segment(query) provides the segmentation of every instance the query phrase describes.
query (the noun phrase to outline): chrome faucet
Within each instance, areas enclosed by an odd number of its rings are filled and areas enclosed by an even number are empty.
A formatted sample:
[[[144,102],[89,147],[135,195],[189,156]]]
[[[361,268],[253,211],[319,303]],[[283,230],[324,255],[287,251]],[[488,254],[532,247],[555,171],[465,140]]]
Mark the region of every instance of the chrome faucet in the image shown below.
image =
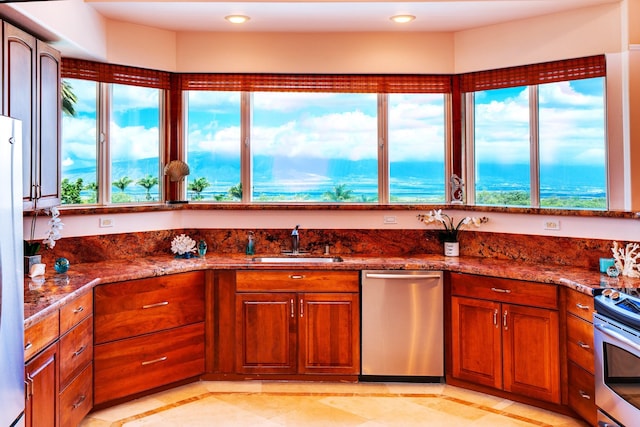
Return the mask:
[[[296,225],[291,234],[292,246],[292,254],[295,255],[299,254],[299,225]]]

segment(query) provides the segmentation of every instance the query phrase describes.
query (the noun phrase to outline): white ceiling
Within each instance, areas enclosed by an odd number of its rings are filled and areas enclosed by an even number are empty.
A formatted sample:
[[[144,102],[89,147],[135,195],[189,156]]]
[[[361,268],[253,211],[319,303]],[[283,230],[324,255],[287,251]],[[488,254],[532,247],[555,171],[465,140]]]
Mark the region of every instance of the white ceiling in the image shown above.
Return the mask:
[[[365,0],[348,2],[328,0],[304,1],[283,1],[255,0],[247,2],[224,1],[144,0],[137,1],[121,0],[83,0],[101,14],[111,19],[175,31],[319,32],[380,31],[421,31],[448,32],[461,30],[608,3],[616,3],[621,0],[426,0],[414,2]],[[397,14],[411,14],[416,16],[416,21],[402,25],[391,22],[388,17]],[[250,21],[242,25],[232,24],[224,20],[224,15],[243,14],[251,17]]]

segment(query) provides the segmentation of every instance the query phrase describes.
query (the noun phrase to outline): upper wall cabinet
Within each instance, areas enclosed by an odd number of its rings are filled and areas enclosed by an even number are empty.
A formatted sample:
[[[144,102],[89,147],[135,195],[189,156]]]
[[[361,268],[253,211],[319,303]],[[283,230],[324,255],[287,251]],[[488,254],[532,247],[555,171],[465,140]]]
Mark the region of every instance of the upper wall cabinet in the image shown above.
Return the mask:
[[[22,120],[23,160],[23,206],[25,210],[55,206],[60,203],[60,116],[61,112],[60,91],[60,53],[46,44],[27,33],[5,22],[3,26],[3,114]]]

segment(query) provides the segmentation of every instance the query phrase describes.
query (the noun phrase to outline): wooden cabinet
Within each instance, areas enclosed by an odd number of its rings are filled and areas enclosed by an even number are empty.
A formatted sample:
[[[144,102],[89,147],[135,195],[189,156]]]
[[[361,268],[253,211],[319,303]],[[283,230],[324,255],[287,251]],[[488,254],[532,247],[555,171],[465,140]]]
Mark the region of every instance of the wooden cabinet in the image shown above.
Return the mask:
[[[557,288],[551,285],[452,273],[451,278],[451,353],[452,374],[454,378],[553,403],[560,403],[560,366],[558,301]]]
[[[358,375],[360,367],[359,334],[359,281],[357,272],[299,271],[237,271],[236,276],[236,369],[238,373],[257,374],[283,374]]]
[[[25,356],[25,421],[27,427],[35,427],[39,426],[53,427],[58,426],[58,400],[59,360],[58,344],[59,330],[59,312],[55,311],[25,330],[24,340]]]
[[[59,52],[27,33],[6,22],[4,22],[3,57],[3,114],[22,120],[23,162],[23,208],[30,211],[37,206],[41,208],[54,206],[60,204],[60,116],[61,112],[60,93],[60,56]]]
[[[25,410],[25,423],[26,427],[53,427],[58,426],[58,374],[59,366],[58,343],[55,342],[25,364],[25,385],[26,389]]]
[[[592,425],[597,424],[597,408],[595,403],[594,352],[594,343],[592,317],[594,309],[593,297],[571,289],[563,288],[566,304],[566,324],[567,338],[566,345],[568,385],[568,404],[570,408]]]
[[[101,285],[94,289],[94,331],[95,337],[94,356],[95,376],[94,401],[96,405],[196,376],[204,373],[205,319],[204,298],[204,272],[200,271],[111,284]]]

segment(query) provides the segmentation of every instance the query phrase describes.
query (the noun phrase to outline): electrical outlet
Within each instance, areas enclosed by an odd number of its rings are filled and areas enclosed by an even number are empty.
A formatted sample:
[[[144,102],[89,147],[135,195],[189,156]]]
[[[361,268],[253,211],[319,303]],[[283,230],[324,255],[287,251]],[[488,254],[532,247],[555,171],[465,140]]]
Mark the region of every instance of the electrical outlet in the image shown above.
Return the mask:
[[[560,230],[560,221],[558,220],[548,219],[543,222],[543,226],[545,230]]]
[[[114,225],[114,221],[112,217],[100,217],[99,222],[99,227],[102,228],[106,228],[113,227]]]
[[[383,223],[386,224],[397,224],[397,217],[395,216],[384,216],[383,219]]]

